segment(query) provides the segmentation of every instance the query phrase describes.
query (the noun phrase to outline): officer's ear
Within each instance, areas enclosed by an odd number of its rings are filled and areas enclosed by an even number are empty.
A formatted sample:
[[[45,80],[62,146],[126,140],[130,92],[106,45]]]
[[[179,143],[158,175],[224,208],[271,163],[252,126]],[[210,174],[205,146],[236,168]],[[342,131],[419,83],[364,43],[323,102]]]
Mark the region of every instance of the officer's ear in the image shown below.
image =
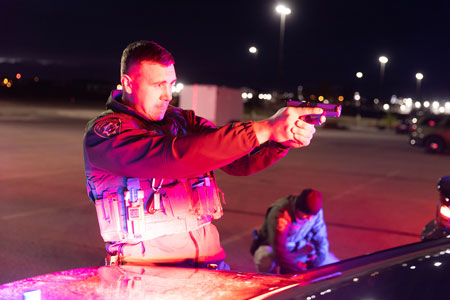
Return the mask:
[[[132,92],[132,79],[129,75],[125,74],[124,73],[121,77],[121,84],[124,92],[128,94],[131,94]]]

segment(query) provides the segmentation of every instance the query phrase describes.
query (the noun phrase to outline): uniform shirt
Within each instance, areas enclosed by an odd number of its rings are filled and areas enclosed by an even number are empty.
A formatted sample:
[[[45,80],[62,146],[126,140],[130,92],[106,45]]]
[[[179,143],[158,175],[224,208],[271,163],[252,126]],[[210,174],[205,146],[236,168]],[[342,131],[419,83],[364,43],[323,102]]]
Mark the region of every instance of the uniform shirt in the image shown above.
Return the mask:
[[[305,271],[297,262],[305,260],[300,258],[302,255],[301,250],[307,243],[311,243],[314,247],[314,253],[317,257],[313,260],[308,262],[308,267],[313,267],[320,266],[327,256],[329,249],[329,244],[327,238],[327,231],[323,216],[323,211],[322,209],[309,220],[304,220],[296,219],[295,214],[295,206],[296,196],[292,195],[278,200],[271,205],[268,210],[262,227],[259,234],[262,245],[270,245],[274,251],[276,260],[282,270],[286,273]]]
[[[98,117],[88,123],[84,139],[84,151],[88,193],[93,201],[102,195],[102,192],[112,186],[122,186],[128,177],[139,178],[181,179],[196,177],[218,168],[232,175],[249,175],[264,169],[286,155],[288,148],[274,142],[266,142],[260,146],[253,129],[253,122],[236,122],[217,128],[206,119],[196,116],[192,110],[185,110],[169,105],[163,120],[159,121],[151,121],[144,115],[121,103],[121,93],[114,90],[107,102],[107,110]]]

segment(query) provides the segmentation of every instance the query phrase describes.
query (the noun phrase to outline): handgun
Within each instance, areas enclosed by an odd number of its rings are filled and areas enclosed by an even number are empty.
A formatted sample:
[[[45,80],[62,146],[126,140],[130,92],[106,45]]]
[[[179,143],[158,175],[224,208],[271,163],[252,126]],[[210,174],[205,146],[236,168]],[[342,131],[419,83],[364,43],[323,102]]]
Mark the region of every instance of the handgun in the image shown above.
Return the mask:
[[[320,125],[322,124],[320,120],[321,116],[332,117],[340,117],[342,106],[337,104],[333,104],[313,103],[305,101],[296,101],[288,98],[286,106],[291,107],[317,107],[323,109],[323,113],[319,115],[307,115],[303,117],[305,122],[315,125]]]

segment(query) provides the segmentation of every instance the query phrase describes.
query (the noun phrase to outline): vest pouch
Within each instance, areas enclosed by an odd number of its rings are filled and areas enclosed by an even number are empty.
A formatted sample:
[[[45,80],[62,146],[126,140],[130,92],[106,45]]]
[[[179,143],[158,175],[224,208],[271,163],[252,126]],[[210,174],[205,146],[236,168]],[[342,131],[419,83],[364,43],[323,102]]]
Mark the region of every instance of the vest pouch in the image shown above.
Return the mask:
[[[189,206],[190,200],[189,202],[190,195],[187,184],[183,181],[184,182],[177,182],[173,184],[161,187],[161,200],[163,203],[165,214],[168,216],[175,217],[179,219],[183,219],[187,217],[190,211]]]
[[[155,198],[155,192],[147,179],[140,182],[140,189],[135,188],[138,201],[130,202],[131,197],[129,191],[125,189],[112,188],[103,192],[101,199],[96,199],[95,204],[101,235],[105,242],[122,243],[135,243],[166,235],[192,231],[197,229],[211,221],[212,215],[208,214],[200,216],[191,213],[192,203],[191,198],[193,194],[189,180],[176,181],[161,187],[158,191],[160,198],[160,208],[152,212],[148,211]],[[205,196],[196,197],[200,199],[199,207],[214,207],[214,201],[218,201],[220,210],[215,210],[221,212],[220,199],[215,197],[211,198],[211,202],[204,205],[200,203],[205,200]],[[206,195],[210,191],[203,191],[202,195]]]
[[[214,195],[214,211],[212,215],[211,215],[213,219],[220,219],[223,215],[223,210],[222,203],[225,204],[225,201],[224,194],[215,184],[216,191]]]
[[[119,213],[122,212],[123,214],[123,205],[121,202],[117,193],[105,193],[106,198],[95,200],[95,204],[101,235],[105,242],[111,242],[121,240],[125,238],[124,225],[124,215]]]
[[[206,176],[205,177],[190,179],[189,184],[191,188],[190,191],[190,208],[189,210],[192,215],[199,216],[211,216],[215,219],[219,218],[223,215],[223,211],[220,196],[221,192],[218,188],[213,176]]]

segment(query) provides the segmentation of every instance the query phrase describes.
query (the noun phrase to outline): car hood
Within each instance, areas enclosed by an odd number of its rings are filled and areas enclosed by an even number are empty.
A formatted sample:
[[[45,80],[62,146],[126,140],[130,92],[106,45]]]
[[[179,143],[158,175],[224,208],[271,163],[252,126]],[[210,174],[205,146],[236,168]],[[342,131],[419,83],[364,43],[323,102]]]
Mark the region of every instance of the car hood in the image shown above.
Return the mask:
[[[77,269],[38,276],[5,284],[0,286],[0,299],[133,299],[231,299],[235,300],[242,299],[335,299],[445,299],[448,295],[448,279],[450,275],[450,236],[437,240],[425,241],[386,250],[350,259],[301,273],[290,275],[268,275],[264,274],[167,267],[143,266],[103,266]]]
[[[85,268],[71,270],[39,276],[6,284],[0,287],[0,299],[131,299],[135,300],[148,298],[157,299],[259,299],[300,284],[297,281],[280,276],[264,275],[260,274],[181,268],[141,266],[105,266]]]

